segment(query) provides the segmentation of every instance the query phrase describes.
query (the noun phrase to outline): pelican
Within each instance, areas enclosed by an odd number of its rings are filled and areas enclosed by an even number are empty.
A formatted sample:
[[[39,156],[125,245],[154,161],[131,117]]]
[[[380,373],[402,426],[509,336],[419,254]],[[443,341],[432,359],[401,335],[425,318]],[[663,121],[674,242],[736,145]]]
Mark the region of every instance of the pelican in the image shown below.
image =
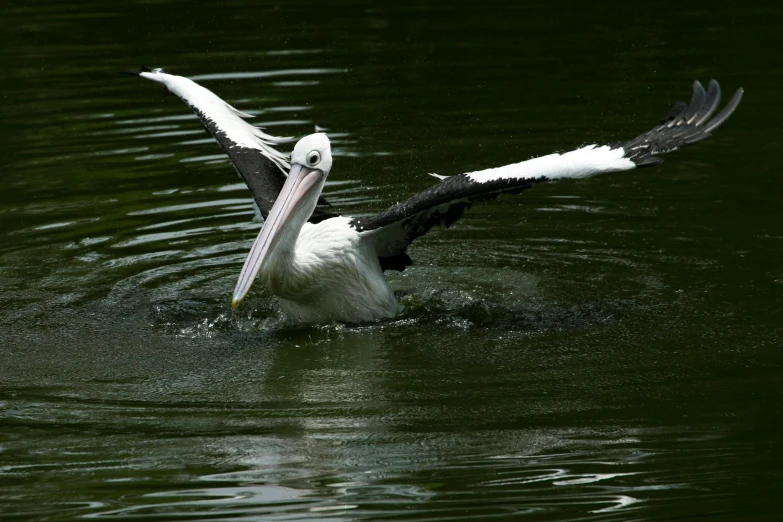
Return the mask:
[[[718,83],[711,79],[706,90],[695,80],[690,104],[676,103],[666,118],[651,130],[628,141],[605,145],[587,145],[565,153],[555,153],[500,167],[451,176],[435,176],[440,180],[429,188],[371,217],[333,216],[319,208],[320,195],[334,163],[329,140],[324,132],[305,136],[297,142],[289,158],[273,147],[285,140],[267,134],[243,120],[249,116],[226,103],[215,94],[187,78],[144,68],[134,74],[162,84],[189,105],[226,153],[251,192],[264,223],[246,259],[233,293],[232,307],[237,308],[257,279],[277,297],[284,316],[292,322],[368,322],[396,317],[400,309],[397,300],[383,273],[387,269],[402,271],[413,262],[406,252],[409,245],[436,225],[450,226],[475,202],[490,200],[502,194],[517,194],[539,183],[567,179],[581,179],[599,174],[659,165],[663,160],[662,155],[707,138],[735,111],[744,92],[740,87],[721,111],[715,115],[722,94]]]

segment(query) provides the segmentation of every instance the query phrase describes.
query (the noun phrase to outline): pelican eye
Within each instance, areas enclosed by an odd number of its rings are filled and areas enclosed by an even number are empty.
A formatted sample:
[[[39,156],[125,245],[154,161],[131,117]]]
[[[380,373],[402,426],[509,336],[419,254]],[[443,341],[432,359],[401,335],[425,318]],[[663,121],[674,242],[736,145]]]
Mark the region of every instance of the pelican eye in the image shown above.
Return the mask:
[[[320,153],[317,151],[311,151],[307,156],[307,161],[308,165],[313,166],[317,164],[320,160]]]

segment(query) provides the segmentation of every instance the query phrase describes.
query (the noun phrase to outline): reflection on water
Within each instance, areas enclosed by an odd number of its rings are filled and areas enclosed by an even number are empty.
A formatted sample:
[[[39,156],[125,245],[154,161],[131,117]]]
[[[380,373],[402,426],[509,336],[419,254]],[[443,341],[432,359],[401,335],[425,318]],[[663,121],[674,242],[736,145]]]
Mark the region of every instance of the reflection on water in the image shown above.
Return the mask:
[[[752,455],[752,448],[729,440],[725,426],[714,425],[709,434],[678,424],[664,429],[632,428],[611,424],[589,428],[557,424],[588,404],[582,404],[549,414],[544,426],[530,427],[539,412],[516,411],[487,396],[483,402],[497,415],[506,416],[504,428],[494,428],[489,417],[469,431],[455,427],[476,418],[471,404],[475,388],[462,397],[469,403],[450,402],[447,395],[420,393],[416,402],[406,401],[395,383],[404,373],[392,367],[383,347],[354,343],[375,338],[353,333],[343,352],[331,354],[299,334],[298,352],[265,349],[254,366],[247,361],[184,373],[145,387],[145,397],[136,397],[139,382],[97,382],[86,385],[78,396],[56,389],[11,389],[9,394],[26,397],[4,401],[5,417],[11,427],[27,426],[42,435],[58,424],[58,451],[49,452],[39,439],[12,437],[5,449],[12,456],[39,454],[38,464],[3,466],[4,477],[23,477],[40,483],[39,496],[54,498],[71,476],[85,477],[70,498],[79,499],[101,490],[103,501],[74,501],[57,508],[90,517],[224,519],[241,516],[285,520],[313,513],[390,520],[406,517],[429,520],[461,518],[466,510],[481,518],[527,515],[541,519],[606,515],[610,521],[666,512],[676,505],[703,502],[706,486],[728,471],[715,463],[730,456],[737,466]],[[205,397],[206,390],[218,391],[217,382],[227,379],[235,396]],[[432,423],[444,406],[452,420],[440,425]],[[437,388],[444,379],[427,371],[430,388]],[[111,459],[98,458],[112,448],[124,448]],[[294,357],[305,361],[292,373]],[[39,516],[52,509],[30,509]],[[207,473],[198,463],[212,462]],[[425,384],[415,376],[411,384]]]
[[[89,517],[117,516],[147,518],[165,515],[173,512],[195,517],[263,516],[267,519],[284,519],[298,513],[326,513],[339,519],[361,506],[365,515],[397,520],[426,502],[429,518],[445,519],[459,516],[470,505],[470,501],[453,494],[443,495],[437,484],[402,484],[395,478],[409,474],[408,468],[392,469],[386,466],[341,474],[339,479],[329,476],[311,477],[297,487],[284,487],[266,483],[265,476],[276,471],[281,474],[292,462],[265,455],[253,462],[253,471],[207,475],[196,479],[216,486],[145,494],[131,507],[90,513]],[[468,463],[444,466],[442,474],[471,475],[480,481],[465,484],[466,493],[476,488],[489,498],[511,498],[515,500],[488,503],[481,511],[481,517],[492,517],[525,514],[555,513],[562,510],[557,501],[557,487],[603,482],[600,492],[570,493],[566,496],[569,504],[582,506],[590,513],[604,513],[620,511],[627,517],[637,510],[632,507],[644,499],[618,492],[625,489],[622,478],[636,473],[581,474],[576,470],[591,463],[580,463],[576,457],[571,459],[572,469],[546,469],[546,463],[552,458],[560,460],[564,455],[544,455],[534,457],[520,456],[499,464],[494,456],[483,459],[471,457]],[[635,494],[655,490],[688,490],[687,485],[660,485],[628,489]],[[505,476],[501,479],[480,482],[487,474]],[[622,460],[603,463],[606,467],[623,465]]]
[[[0,517],[18,520],[90,518],[220,520],[437,520],[511,518],[538,520],[774,520],[779,515],[781,383],[779,179],[769,108],[778,105],[781,71],[749,43],[765,38],[764,49],[778,49],[777,7],[754,12],[715,4],[709,11],[602,9],[586,4],[557,12],[530,6],[343,6],[241,3],[204,12],[177,2],[51,5],[39,3],[0,8],[0,23],[16,44],[1,48],[5,77],[0,212],[0,437]],[[397,319],[372,324],[287,327],[270,295],[256,288],[238,312],[230,309],[230,292],[258,227],[250,196],[217,145],[182,103],[148,82],[115,74],[140,62],[200,80],[263,127],[292,138],[326,128],[337,160],[324,194],[337,211],[366,216],[431,185],[430,171],[446,175],[505,164],[591,142],[616,141],[644,130],[689,90],[691,79],[715,76],[728,88],[746,87],[747,99],[720,134],[655,168],[545,187],[476,207],[451,230],[435,229],[411,248],[414,267],[387,275],[404,309]]]
[[[306,69],[296,69],[278,70],[255,72],[240,72],[193,75],[191,79],[199,82],[211,80],[251,79],[255,79],[275,77],[284,77],[304,75],[308,76],[312,75],[327,74],[344,73],[349,71],[346,69],[310,68]]]

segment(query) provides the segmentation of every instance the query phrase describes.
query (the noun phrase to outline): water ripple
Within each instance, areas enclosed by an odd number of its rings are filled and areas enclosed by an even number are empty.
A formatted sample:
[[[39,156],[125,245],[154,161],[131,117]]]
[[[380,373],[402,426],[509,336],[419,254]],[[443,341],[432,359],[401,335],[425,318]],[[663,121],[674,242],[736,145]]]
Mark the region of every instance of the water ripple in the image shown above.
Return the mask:
[[[236,79],[255,79],[286,76],[309,75],[336,74],[348,72],[348,69],[330,68],[309,68],[307,69],[288,69],[267,71],[247,72],[219,73],[195,75],[189,78],[195,81],[223,80]]]

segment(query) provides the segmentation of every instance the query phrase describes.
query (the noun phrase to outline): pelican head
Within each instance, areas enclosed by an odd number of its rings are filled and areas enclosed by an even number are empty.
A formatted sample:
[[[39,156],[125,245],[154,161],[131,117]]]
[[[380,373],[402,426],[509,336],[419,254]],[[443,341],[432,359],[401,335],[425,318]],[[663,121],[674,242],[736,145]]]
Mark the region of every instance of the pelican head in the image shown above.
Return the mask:
[[[233,294],[232,307],[236,308],[246,295],[261,268],[269,259],[277,248],[288,248],[293,249],[302,227],[313,213],[324,184],[332,165],[331,146],[325,133],[317,133],[305,137],[298,141],[291,155],[291,167],[287,179],[245,261]]]

